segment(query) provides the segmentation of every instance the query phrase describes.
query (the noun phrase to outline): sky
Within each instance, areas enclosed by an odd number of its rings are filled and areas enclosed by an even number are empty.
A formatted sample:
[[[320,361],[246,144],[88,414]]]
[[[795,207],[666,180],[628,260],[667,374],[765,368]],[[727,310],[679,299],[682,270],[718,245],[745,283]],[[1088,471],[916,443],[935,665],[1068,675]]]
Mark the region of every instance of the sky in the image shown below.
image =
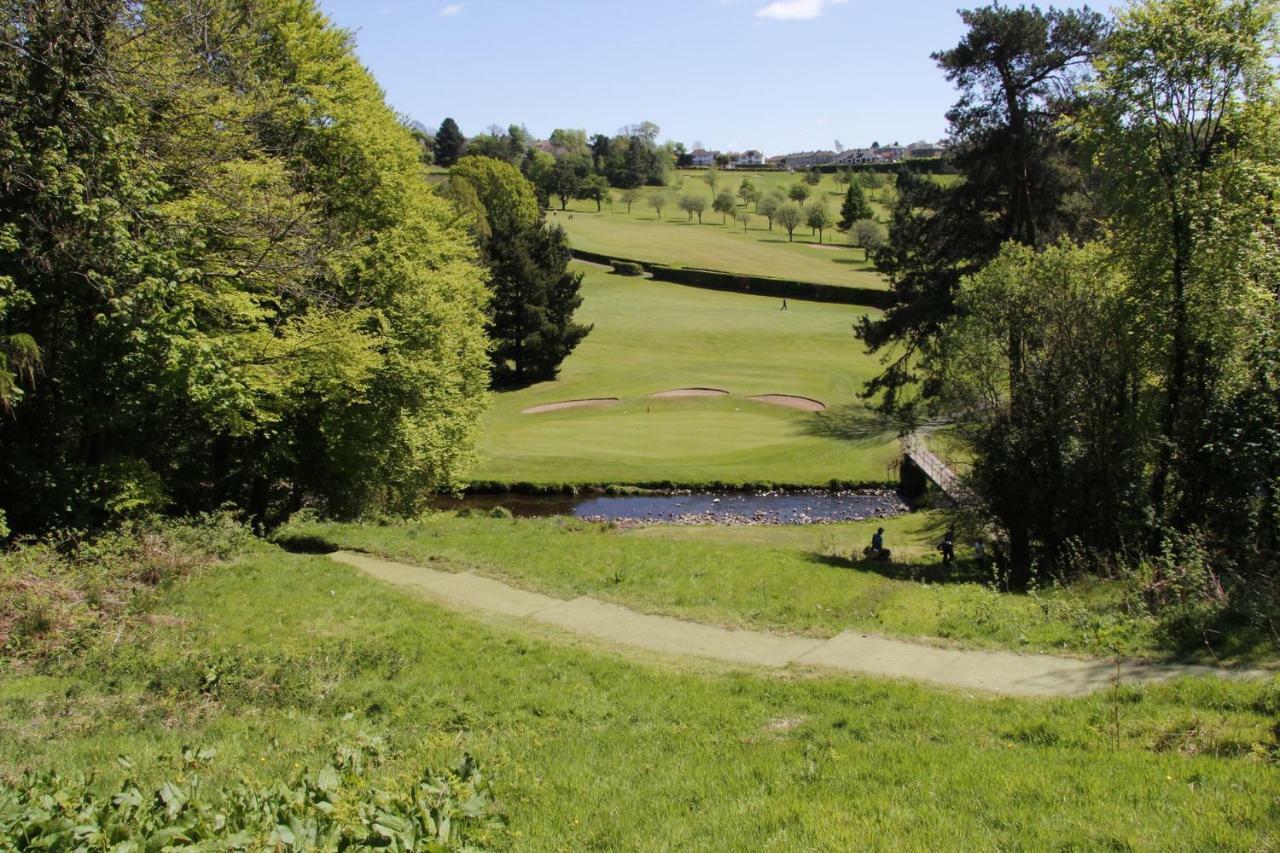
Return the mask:
[[[433,129],[451,115],[469,136],[493,125],[523,124],[540,139],[559,126],[612,134],[625,125],[647,120],[662,127],[661,138],[727,151],[757,148],[767,156],[814,148],[851,147],[944,138],[946,111],[957,95],[929,57],[931,52],[956,45],[964,31],[956,11],[962,0],[562,0],[318,0],[335,24],[354,33],[359,57],[382,86],[392,107]]]

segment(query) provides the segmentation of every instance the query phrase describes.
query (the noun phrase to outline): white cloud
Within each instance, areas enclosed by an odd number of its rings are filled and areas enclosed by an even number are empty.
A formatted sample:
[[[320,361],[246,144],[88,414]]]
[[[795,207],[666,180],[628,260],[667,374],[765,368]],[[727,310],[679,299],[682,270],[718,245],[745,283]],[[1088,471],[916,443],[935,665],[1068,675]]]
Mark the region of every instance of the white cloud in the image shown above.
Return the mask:
[[[829,6],[839,5],[847,0],[775,0],[756,12],[755,17],[760,18],[778,20],[810,20],[821,16]]]
[[[464,8],[464,4],[450,4],[441,9],[440,14],[441,17],[450,17],[459,14]]]

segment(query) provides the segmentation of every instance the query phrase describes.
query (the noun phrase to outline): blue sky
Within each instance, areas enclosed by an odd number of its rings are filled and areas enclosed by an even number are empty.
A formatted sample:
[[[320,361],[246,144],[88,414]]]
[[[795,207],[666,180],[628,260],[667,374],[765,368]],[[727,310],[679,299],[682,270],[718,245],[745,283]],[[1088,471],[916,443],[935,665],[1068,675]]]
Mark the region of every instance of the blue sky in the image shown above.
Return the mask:
[[[335,24],[356,33],[358,54],[383,87],[392,106],[434,128],[446,116],[453,116],[469,136],[492,124],[524,123],[539,138],[560,126],[612,134],[623,125],[649,119],[662,127],[662,137],[724,150],[761,149],[767,155],[842,144],[847,147],[945,136],[945,112],[956,96],[928,56],[932,51],[954,45],[964,32],[955,10],[966,3],[946,0],[598,0],[318,0]]]

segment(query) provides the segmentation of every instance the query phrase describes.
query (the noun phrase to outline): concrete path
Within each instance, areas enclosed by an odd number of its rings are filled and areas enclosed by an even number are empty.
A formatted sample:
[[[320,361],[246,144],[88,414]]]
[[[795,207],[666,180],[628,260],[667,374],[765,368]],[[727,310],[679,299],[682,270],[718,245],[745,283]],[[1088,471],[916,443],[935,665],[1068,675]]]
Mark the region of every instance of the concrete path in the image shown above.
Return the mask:
[[[538,622],[604,641],[665,653],[690,655],[771,668],[806,665],[876,676],[905,679],[1013,696],[1078,696],[1113,685],[1116,673],[1115,663],[995,651],[941,649],[849,630],[826,640],[747,630],[735,630],[640,612],[585,596],[567,600],[522,590],[469,572],[452,573],[383,560],[350,552],[335,552],[330,557],[388,582],[417,589],[449,604]],[[1158,682],[1181,676],[1213,676],[1231,678],[1265,678],[1272,674],[1261,670],[1228,670],[1204,666],[1122,663],[1119,677],[1123,683]]]

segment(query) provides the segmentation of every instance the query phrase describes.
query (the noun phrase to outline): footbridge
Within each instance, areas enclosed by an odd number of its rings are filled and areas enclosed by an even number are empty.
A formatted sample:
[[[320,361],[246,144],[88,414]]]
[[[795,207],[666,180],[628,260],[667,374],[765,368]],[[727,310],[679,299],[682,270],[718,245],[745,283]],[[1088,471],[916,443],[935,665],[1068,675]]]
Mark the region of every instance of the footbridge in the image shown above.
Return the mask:
[[[948,498],[958,503],[966,502],[973,496],[962,484],[953,466],[945,461],[929,448],[927,436],[919,432],[913,432],[899,438],[902,456],[899,466],[899,478],[905,490],[910,491],[914,487],[923,492],[924,480],[931,482]]]

